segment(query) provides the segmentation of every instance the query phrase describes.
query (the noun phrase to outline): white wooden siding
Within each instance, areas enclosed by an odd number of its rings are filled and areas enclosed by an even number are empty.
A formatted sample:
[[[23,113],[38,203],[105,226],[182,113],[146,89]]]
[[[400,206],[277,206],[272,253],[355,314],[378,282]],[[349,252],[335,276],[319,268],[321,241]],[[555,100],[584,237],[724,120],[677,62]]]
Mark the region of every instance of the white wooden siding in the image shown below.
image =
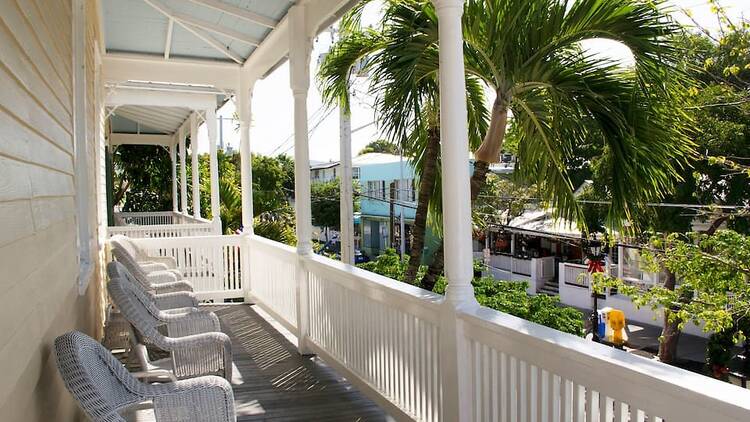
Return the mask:
[[[0,413],[2,421],[73,420],[78,414],[75,405],[58,376],[51,351],[54,337],[74,328],[98,337],[101,324],[102,296],[99,279],[90,284],[85,296],[79,296],[77,283],[78,265],[76,238],[74,159],[72,132],[71,28],[71,4],[69,0],[0,0],[0,304]],[[96,153],[95,126],[101,123],[100,110],[95,100],[93,44],[97,34],[96,1],[87,3],[87,72],[89,95],[87,107],[88,149],[91,166],[91,184],[81,188],[90,190],[92,216],[97,215],[94,170]],[[97,224],[94,218],[85,224]]]

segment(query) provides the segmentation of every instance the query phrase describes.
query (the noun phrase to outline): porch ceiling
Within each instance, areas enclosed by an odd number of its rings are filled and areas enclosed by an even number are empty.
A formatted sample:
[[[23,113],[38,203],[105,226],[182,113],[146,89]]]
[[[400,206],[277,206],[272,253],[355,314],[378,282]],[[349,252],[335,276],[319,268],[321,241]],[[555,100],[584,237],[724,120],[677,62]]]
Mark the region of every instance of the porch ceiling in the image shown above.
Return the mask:
[[[105,44],[107,53],[127,53],[151,55],[160,55],[166,58],[204,59],[243,63],[280,22],[294,2],[288,0],[103,0],[103,17]]]
[[[144,106],[124,105],[117,107],[109,107],[107,111],[111,116],[111,129],[113,133],[131,133],[154,134],[172,134],[176,132],[183,123],[190,116],[191,110],[187,108],[177,107],[156,107]]]

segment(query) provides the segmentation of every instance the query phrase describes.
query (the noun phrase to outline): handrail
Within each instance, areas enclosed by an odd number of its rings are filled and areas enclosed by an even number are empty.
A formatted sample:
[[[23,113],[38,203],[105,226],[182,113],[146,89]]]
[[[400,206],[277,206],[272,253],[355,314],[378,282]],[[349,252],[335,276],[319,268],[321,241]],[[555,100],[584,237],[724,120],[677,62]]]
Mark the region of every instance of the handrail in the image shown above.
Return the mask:
[[[602,394],[615,403],[624,403],[631,406],[630,411],[636,409],[668,421],[701,421],[706,420],[745,421],[750,413],[750,393],[732,385],[681,369],[666,365],[599,344],[484,307],[480,307],[461,314],[460,319],[466,323],[466,334],[468,339],[482,347],[506,354],[537,368],[537,374],[543,370]]]

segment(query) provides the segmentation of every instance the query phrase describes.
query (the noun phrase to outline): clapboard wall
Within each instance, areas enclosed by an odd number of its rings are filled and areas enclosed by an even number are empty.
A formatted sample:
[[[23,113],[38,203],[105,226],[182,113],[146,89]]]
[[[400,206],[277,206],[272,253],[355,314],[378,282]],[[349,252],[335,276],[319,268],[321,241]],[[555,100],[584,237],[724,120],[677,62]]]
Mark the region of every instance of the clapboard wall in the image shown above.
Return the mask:
[[[85,292],[79,294],[78,273],[77,223],[91,225],[93,258],[96,262],[100,250],[96,228],[97,133],[102,111],[96,102],[96,89],[93,78],[95,67],[95,41],[98,35],[96,1],[87,1],[87,130],[90,178],[89,186],[77,186],[74,173],[72,54],[72,0],[0,0],[0,375],[0,419],[7,421],[76,420],[80,414],[56,371],[52,349],[54,338],[67,330],[78,329],[96,337],[100,336],[103,312],[100,265],[96,270]],[[78,221],[76,213],[76,189],[85,189],[90,192],[91,204],[90,221]]]

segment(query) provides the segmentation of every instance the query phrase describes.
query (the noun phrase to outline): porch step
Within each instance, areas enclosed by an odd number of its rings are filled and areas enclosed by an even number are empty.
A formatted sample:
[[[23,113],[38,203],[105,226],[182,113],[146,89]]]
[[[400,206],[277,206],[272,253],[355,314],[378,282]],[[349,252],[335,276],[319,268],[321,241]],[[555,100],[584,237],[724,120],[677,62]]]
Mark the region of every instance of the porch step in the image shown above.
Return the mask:
[[[557,282],[553,280],[549,280],[551,281],[547,281],[539,290],[538,293],[541,294],[549,295],[550,296],[559,295],[559,286]]]

